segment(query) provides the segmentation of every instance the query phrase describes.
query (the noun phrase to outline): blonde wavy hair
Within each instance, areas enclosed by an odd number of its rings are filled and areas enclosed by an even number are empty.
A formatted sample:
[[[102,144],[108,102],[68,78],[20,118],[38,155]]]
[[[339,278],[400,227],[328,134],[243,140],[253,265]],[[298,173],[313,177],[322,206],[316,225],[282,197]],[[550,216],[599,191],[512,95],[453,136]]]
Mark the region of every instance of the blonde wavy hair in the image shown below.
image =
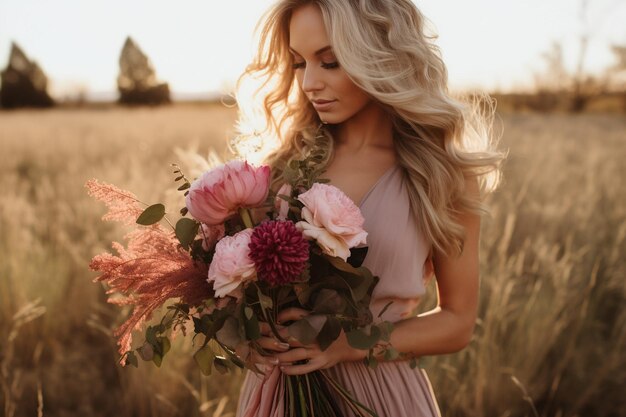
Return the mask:
[[[259,48],[253,61],[238,80],[236,96],[239,106],[239,143],[261,137],[277,137],[280,145],[266,156],[265,162],[272,167],[272,188],[277,189],[284,168],[291,159],[303,157],[315,144],[321,121],[305,94],[301,93],[292,68],[293,58],[289,51],[289,21],[294,10],[304,5],[315,4],[321,11],[330,42],[339,64],[355,84],[366,92],[392,116],[394,130],[394,145],[400,167],[406,180],[412,212],[426,237],[437,251],[447,254],[462,253],[465,229],[455,219],[463,210],[478,214],[489,213],[482,197],[496,188],[500,180],[500,166],[505,155],[495,150],[497,140],[491,131],[495,105],[486,97],[464,101],[455,99],[448,93],[446,68],[434,40],[437,36],[426,34],[427,20],[410,0],[283,0],[277,2],[264,16],[257,27],[259,35]],[[333,126],[327,125],[321,128],[321,134],[329,139],[326,157],[321,163],[327,165],[333,158]],[[465,192],[468,177],[477,177],[481,195],[477,199]],[[260,110],[263,123],[253,131],[243,129],[251,115]],[[253,79],[258,84],[248,100],[242,97],[242,85]]]

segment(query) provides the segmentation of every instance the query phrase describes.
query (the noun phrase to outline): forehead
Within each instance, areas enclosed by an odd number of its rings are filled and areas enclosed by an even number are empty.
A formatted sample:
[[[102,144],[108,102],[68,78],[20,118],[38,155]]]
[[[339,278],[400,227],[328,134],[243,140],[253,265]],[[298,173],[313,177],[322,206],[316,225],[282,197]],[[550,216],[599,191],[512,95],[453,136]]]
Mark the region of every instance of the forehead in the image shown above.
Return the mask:
[[[317,6],[312,4],[308,4],[293,11],[289,26],[289,31],[290,47],[302,55],[312,55],[318,50],[329,45],[329,42],[321,12]]]

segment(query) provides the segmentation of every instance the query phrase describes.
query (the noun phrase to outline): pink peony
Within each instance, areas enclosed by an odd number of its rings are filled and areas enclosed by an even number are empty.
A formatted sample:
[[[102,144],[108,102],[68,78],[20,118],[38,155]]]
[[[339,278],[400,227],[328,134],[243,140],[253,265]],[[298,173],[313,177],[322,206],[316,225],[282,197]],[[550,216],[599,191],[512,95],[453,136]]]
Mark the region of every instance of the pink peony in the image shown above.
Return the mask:
[[[257,279],[254,262],[249,257],[249,245],[253,229],[248,228],[232,236],[227,236],[223,238],[216,244],[214,257],[209,267],[208,276],[208,281],[212,282],[216,297],[223,297],[229,295],[239,298],[242,294],[240,284]]]
[[[211,225],[217,225],[222,223],[228,218],[236,213],[240,207],[255,207],[261,205],[267,197],[269,189],[270,175],[270,166],[263,166],[256,168],[250,165],[245,161],[234,160],[206,172],[199,178],[192,183],[186,198],[186,206],[193,217],[201,222]]]
[[[349,197],[336,187],[326,184],[316,183],[307,191],[299,195],[298,199],[303,203],[302,216],[304,220],[297,223],[296,227],[303,232],[304,237],[308,239],[314,239],[322,249],[324,253],[342,258],[345,262],[350,254],[349,248],[366,243],[367,233],[363,229],[364,219],[359,209]]]
[[[250,257],[255,263],[259,279],[275,285],[288,284],[298,279],[306,267],[309,254],[309,244],[304,238],[301,232],[297,230],[293,222],[289,221],[266,221],[255,228],[251,236],[250,249]]]
[[[277,196],[281,195],[291,196],[292,188],[291,184],[285,183],[281,187],[278,191],[275,201],[275,208],[278,212],[277,220],[286,220],[288,215],[289,203],[283,199]]]

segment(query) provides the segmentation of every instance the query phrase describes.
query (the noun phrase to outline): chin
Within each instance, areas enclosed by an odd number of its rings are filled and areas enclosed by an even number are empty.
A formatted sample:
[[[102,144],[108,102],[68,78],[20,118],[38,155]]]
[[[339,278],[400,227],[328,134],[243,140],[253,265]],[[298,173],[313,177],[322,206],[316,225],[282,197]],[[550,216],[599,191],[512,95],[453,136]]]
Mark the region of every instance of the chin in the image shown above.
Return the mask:
[[[322,123],[327,124],[338,124],[342,123],[347,120],[347,117],[340,115],[329,113],[318,113],[318,115]]]

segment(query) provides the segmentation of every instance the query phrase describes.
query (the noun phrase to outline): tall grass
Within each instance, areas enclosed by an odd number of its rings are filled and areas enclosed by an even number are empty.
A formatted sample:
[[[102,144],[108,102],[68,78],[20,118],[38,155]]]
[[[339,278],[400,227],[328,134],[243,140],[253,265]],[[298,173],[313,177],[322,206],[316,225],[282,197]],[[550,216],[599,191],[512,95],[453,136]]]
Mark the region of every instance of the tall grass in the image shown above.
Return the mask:
[[[91,282],[94,275],[86,268],[91,256],[108,249],[109,242],[122,239],[125,229],[99,221],[105,208],[88,198],[82,184],[92,176],[135,192],[145,202],[163,201],[175,213],[181,200],[173,192],[169,163],[178,162],[174,147],[214,147],[221,153],[236,113],[217,107],[174,106],[163,108],[0,112],[0,346],[0,398],[5,416],[225,416],[233,413],[241,377],[202,378],[189,356],[189,341],[178,339],[161,370],[143,362],[138,369],[121,369],[116,365],[117,353],[110,332],[122,319],[117,309],[106,304],[103,288]],[[626,404],[620,389],[626,384],[625,266],[626,242],[626,188],[619,185],[626,171],[618,156],[626,154],[626,122],[617,116],[519,115],[503,115],[504,146],[511,149],[503,188],[490,198],[494,215],[484,219],[482,233],[480,319],[471,345],[459,354],[424,359],[444,416],[618,416]],[[423,306],[433,305],[433,287]]]
[[[176,214],[181,201],[172,201],[176,194],[163,191],[175,189],[170,164],[179,162],[173,149],[213,144],[221,151],[235,113],[218,107],[179,107],[134,109],[27,111],[0,113],[0,186],[0,346],[3,386],[13,386],[2,393],[5,410],[16,416],[36,415],[37,387],[41,387],[44,414],[48,416],[128,416],[223,415],[224,404],[210,401],[229,396],[227,407],[233,408],[236,383],[209,384],[186,357],[172,355],[160,371],[146,365],[136,369],[120,369],[117,365],[117,350],[110,331],[120,323],[119,311],[106,303],[103,288],[91,282],[95,275],[86,267],[92,256],[110,248],[110,241],[120,241],[125,231],[117,225],[101,222],[104,206],[87,197],[84,185],[87,179],[95,177],[133,191],[145,202],[171,202],[166,206]],[[23,306],[38,298],[46,313],[20,327],[18,335],[9,340],[15,321],[14,315]]]
[[[621,392],[626,384],[626,261],[626,188],[622,183],[626,170],[620,156],[626,155],[626,119],[606,116],[534,115],[509,115],[504,118],[504,145],[510,149],[510,157],[505,170],[505,185],[490,199],[494,215],[485,219],[482,230],[480,318],[471,345],[459,354],[430,359],[430,374],[446,416],[616,416],[626,412],[626,401]]]

